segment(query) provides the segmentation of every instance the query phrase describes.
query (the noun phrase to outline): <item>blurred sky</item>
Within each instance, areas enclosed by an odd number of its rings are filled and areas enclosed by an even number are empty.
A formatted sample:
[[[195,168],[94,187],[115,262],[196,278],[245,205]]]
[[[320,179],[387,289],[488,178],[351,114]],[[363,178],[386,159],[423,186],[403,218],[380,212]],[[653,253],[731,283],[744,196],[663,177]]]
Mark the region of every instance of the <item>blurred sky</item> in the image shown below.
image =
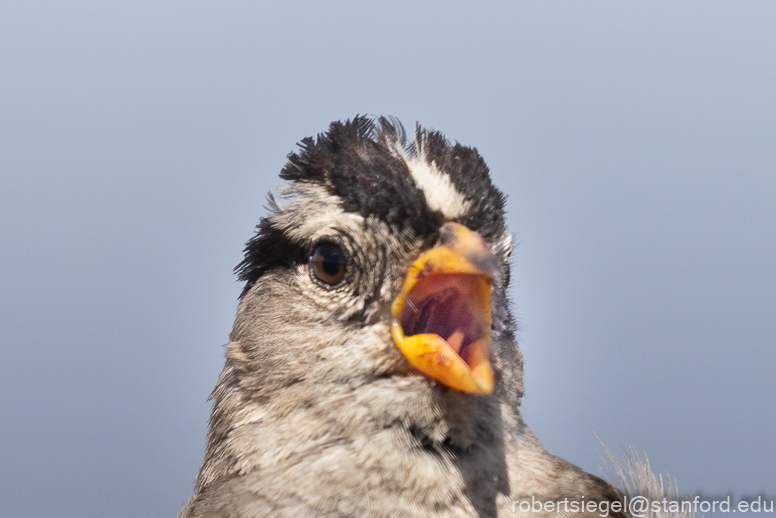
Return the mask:
[[[331,121],[365,113],[395,115],[410,129],[416,121],[480,150],[492,169],[495,182],[508,194],[509,224],[517,238],[512,291],[526,365],[524,415],[547,449],[598,475],[607,471],[597,436],[616,450],[629,445],[647,453],[654,468],[674,474],[682,492],[743,496],[776,490],[776,2],[558,1],[527,2],[4,2],[0,16],[0,515],[12,517],[171,517],[189,496],[205,443],[209,393],[217,378],[241,287],[232,274],[288,153],[301,138],[325,130]]]

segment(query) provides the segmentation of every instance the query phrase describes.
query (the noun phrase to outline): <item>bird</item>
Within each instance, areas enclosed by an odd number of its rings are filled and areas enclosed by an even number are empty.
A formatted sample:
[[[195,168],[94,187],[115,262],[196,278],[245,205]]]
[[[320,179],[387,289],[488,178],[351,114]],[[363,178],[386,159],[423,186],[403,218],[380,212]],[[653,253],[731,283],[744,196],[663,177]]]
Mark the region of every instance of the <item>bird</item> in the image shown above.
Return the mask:
[[[243,259],[234,270],[244,286],[225,353],[225,364],[213,391],[206,449],[190,500],[179,509],[179,518],[224,517],[415,517],[602,516],[598,507],[591,513],[589,503],[606,507],[609,516],[627,516],[620,506],[624,494],[611,484],[546,451],[522,417],[523,363],[507,293],[514,240],[505,222],[505,195],[492,183],[488,166],[475,148],[451,142],[442,133],[416,125],[411,137],[395,118],[362,116],[331,123],[327,131],[302,139],[279,173],[285,184],[269,199],[268,211],[245,246]],[[582,502],[582,509],[569,509],[568,502]]]

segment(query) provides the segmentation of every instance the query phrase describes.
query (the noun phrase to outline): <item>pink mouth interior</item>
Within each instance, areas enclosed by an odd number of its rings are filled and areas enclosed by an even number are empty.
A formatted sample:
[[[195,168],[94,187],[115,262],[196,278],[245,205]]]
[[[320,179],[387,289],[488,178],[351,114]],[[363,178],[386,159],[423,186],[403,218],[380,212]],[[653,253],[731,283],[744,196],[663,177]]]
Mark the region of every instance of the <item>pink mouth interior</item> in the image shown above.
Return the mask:
[[[429,333],[436,334],[445,340],[459,356],[466,358],[466,347],[484,336],[482,326],[474,318],[467,299],[468,290],[472,283],[466,282],[467,274],[437,274],[419,280],[410,293],[402,309],[400,323],[406,336]],[[414,295],[421,292],[422,296]]]

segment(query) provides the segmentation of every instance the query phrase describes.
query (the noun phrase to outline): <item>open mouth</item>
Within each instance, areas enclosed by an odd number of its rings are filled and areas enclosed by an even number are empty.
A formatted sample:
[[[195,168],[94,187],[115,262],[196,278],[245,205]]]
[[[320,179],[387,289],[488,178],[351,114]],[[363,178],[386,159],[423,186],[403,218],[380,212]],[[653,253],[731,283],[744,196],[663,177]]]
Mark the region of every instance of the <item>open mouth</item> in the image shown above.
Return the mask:
[[[408,295],[401,313],[400,322],[406,336],[412,336],[422,334],[435,334],[444,340],[456,354],[466,361],[472,344],[484,338],[487,331],[484,327],[484,315],[475,315],[475,308],[471,307],[469,300],[478,298],[479,282],[475,275],[464,274],[439,274],[419,280]]]
[[[410,268],[402,292],[394,301],[392,333],[394,341],[413,367],[442,384],[461,391],[476,394],[487,394],[493,391],[493,373],[488,357],[490,342],[491,308],[491,280],[497,263],[482,239],[467,228],[453,223],[447,223],[448,237],[439,245],[419,257]]]

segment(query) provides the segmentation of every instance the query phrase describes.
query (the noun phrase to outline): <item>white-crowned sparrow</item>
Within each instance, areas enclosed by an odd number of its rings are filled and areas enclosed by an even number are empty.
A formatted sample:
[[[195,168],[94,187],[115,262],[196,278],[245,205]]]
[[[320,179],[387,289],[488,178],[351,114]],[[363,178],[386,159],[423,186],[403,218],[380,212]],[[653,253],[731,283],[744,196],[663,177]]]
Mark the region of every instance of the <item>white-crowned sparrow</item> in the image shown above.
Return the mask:
[[[226,362],[211,398],[214,402],[206,451],[191,501],[181,509],[180,517],[498,517],[523,515],[519,501],[616,501],[622,496],[606,482],[547,452],[519,414],[523,369],[506,294],[512,238],[504,222],[504,195],[492,185],[487,166],[475,149],[448,142],[442,134],[417,127],[412,142],[407,142],[401,125],[392,120],[357,117],[350,121],[333,123],[326,134],[304,139],[279,176],[288,182],[245,248],[245,257],[235,270],[245,285],[226,352]]]

